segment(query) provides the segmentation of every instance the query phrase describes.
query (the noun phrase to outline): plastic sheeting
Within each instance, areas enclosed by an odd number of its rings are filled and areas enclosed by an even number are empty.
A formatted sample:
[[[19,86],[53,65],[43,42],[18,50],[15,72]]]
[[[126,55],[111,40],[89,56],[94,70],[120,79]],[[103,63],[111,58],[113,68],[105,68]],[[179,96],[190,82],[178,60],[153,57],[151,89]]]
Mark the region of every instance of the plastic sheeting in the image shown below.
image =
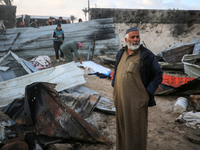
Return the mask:
[[[97,72],[105,74],[110,74],[110,71],[112,71],[108,68],[102,66],[91,61],[83,61],[81,65],[78,61],[76,64],[76,65],[80,67],[81,66],[85,68],[87,70],[91,70],[90,73],[94,73]]]
[[[181,122],[182,122],[181,120],[185,121],[185,125],[192,128],[197,129],[195,128],[200,128],[200,112],[195,112],[191,111],[189,112],[184,112],[176,119],[176,121]]]

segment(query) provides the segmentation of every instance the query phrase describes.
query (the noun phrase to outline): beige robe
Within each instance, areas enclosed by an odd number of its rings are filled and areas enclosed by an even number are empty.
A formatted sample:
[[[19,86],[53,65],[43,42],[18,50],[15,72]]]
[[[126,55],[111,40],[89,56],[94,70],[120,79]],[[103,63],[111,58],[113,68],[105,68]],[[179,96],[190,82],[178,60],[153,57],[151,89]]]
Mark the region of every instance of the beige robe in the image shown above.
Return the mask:
[[[146,150],[147,146],[147,137],[148,115],[148,105],[149,97],[147,92],[143,84],[141,79],[140,68],[140,57],[141,51],[140,49],[136,51],[132,55],[128,55],[127,51],[125,51],[121,59],[117,69],[114,89],[113,96],[116,109],[116,150]]]

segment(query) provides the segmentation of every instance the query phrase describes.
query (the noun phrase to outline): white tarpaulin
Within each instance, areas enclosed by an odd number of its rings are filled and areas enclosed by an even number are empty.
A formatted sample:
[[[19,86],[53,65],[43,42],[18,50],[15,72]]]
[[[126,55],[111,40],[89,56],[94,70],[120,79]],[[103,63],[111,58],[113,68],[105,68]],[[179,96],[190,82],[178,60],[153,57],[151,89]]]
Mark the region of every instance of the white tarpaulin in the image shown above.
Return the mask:
[[[76,64],[77,66],[81,66],[85,68],[86,69],[90,68],[89,69],[93,71],[89,73],[93,73],[97,72],[101,73],[106,74],[110,73],[111,70],[108,68],[102,66],[91,61],[83,61],[81,65],[78,61]]]

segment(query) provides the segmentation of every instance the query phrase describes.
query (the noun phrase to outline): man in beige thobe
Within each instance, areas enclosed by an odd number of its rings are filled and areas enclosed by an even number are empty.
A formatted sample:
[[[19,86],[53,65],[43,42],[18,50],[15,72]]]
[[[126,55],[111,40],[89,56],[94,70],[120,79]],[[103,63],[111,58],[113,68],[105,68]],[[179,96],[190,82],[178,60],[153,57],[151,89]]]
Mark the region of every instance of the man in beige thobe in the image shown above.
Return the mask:
[[[162,71],[153,53],[149,50],[141,45],[140,44],[140,39],[139,32],[137,28],[129,28],[126,33],[125,39],[127,46],[122,48],[118,53],[116,58],[115,71],[114,77],[112,82],[112,86],[114,87],[113,97],[116,110],[116,150],[146,150],[147,146],[147,137],[148,115],[148,106],[152,106],[156,105],[154,98],[154,94],[157,88],[162,81]]]

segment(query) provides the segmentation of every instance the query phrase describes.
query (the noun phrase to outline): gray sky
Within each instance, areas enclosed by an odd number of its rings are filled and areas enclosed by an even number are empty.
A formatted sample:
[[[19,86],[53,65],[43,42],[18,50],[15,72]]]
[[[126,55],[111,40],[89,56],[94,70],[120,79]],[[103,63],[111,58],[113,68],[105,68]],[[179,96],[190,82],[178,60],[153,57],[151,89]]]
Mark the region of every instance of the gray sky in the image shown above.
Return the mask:
[[[82,10],[83,9],[87,7],[88,7],[88,0],[13,0],[13,5],[17,5],[17,15],[27,14],[30,15],[51,16],[59,16],[68,17],[71,15],[73,15],[78,18],[82,18],[84,22],[85,18],[84,14]],[[200,10],[200,0],[90,0],[90,7],[93,8],[97,7],[98,8],[118,8],[137,9],[169,9],[190,10]]]

